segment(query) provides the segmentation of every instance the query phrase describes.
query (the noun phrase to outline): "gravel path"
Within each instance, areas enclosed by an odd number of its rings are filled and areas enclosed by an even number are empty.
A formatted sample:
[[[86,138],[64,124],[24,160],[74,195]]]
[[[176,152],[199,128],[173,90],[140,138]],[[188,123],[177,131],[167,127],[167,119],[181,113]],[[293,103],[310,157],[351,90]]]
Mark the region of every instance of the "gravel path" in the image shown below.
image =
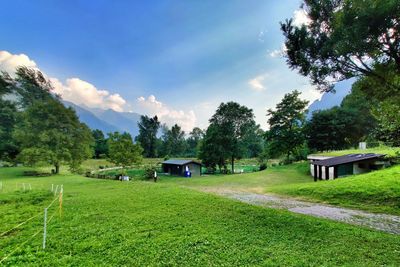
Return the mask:
[[[351,224],[369,227],[374,229],[396,234],[400,234],[400,216],[389,215],[385,214],[378,214],[357,210],[336,207],[324,204],[320,204],[271,195],[259,194],[254,193],[228,190],[217,190],[204,190],[226,197],[238,200],[247,203],[259,206],[280,209],[285,209],[297,213],[320,217]]]

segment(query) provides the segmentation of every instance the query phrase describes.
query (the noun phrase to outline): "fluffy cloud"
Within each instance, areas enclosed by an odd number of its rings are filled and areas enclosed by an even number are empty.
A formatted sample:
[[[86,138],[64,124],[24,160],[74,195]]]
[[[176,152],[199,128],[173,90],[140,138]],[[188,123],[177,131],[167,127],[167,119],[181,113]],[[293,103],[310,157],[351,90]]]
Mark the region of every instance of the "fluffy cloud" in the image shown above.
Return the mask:
[[[249,80],[248,83],[253,90],[256,91],[263,91],[267,89],[263,83],[263,82],[268,75],[269,74],[264,74],[262,75],[257,76],[254,78]]]
[[[272,51],[268,51],[268,55],[273,58],[282,57],[286,54],[287,50],[286,46],[284,45],[286,44],[282,44],[280,48],[281,49],[276,49]]]
[[[50,78],[56,93],[61,95],[63,99],[70,101],[76,104],[83,104],[89,107],[95,108],[110,109],[120,112],[124,111],[124,107],[127,102],[118,94],[111,94],[106,90],[100,90],[90,83],[82,80],[78,78],[71,78],[66,80],[64,84],[55,78]]]
[[[195,126],[196,120],[196,116],[193,110],[186,112],[182,110],[176,110],[172,108],[157,100],[154,95],[151,95],[146,98],[142,96],[137,99],[137,108],[139,113],[146,114],[152,116],[157,115],[161,121],[169,126],[176,124],[180,125],[184,131],[188,132],[192,130]]]
[[[28,56],[24,54],[14,55],[6,51],[0,51],[0,69],[1,71],[5,71],[11,74],[12,75],[15,71],[16,67],[20,66],[24,66],[28,67],[35,68],[37,67],[36,63],[28,57]]]
[[[90,83],[77,78],[69,78],[64,83],[55,78],[48,78],[52,83],[54,88],[54,92],[60,95],[64,99],[72,102],[76,104],[85,104],[86,106],[105,109],[112,109],[119,112],[123,111],[126,104],[126,101],[118,94],[111,94],[105,90],[100,90]],[[0,51],[0,71],[6,71],[12,75],[13,75],[17,66],[24,66],[38,69],[36,63],[24,54],[14,55],[6,51]]]
[[[299,27],[300,27],[303,25],[309,25],[311,21],[306,12],[304,9],[297,9],[299,10],[295,10],[293,14],[293,25]]]

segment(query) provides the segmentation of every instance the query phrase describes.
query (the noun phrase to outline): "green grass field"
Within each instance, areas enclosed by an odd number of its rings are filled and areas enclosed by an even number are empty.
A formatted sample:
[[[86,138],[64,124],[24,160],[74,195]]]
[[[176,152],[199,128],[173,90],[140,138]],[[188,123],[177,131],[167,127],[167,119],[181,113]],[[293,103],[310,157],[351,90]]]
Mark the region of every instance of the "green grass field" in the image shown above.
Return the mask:
[[[216,188],[229,189],[249,191],[262,193],[272,187],[280,185],[303,183],[313,181],[309,174],[308,164],[304,162],[290,165],[279,166],[271,167],[264,171],[250,173],[230,175],[207,175],[199,177],[188,178],[176,177],[162,177],[160,182],[171,184],[176,184],[189,187]]]
[[[280,186],[271,188],[272,192],[304,198],[310,200],[324,202],[347,207],[363,209],[375,212],[390,213],[400,215],[400,164],[386,169],[365,174],[349,176],[348,177],[336,179],[332,181],[321,181],[302,184],[294,184]]]
[[[348,154],[369,153],[384,154],[388,156],[389,157],[393,157],[397,155],[396,153],[400,153],[400,147],[394,147],[380,146],[378,147],[372,148],[368,148],[364,150],[356,149],[339,150],[335,151],[324,152],[318,153],[318,155],[327,156],[340,156]]]
[[[373,212],[387,213],[400,215],[400,165],[392,167],[386,169],[365,174],[346,177],[328,181],[322,181],[314,182],[309,172],[309,164],[306,162],[288,165],[272,167],[264,171],[239,175],[224,175],[197,177],[189,179],[178,177],[162,177],[161,182],[169,184],[175,184],[193,188],[204,189],[208,191],[214,191],[228,189],[239,191],[245,191],[259,193],[270,193],[295,197],[314,202],[322,202],[340,206],[361,209]]]
[[[185,183],[171,180],[162,183],[140,182],[123,182],[85,178],[80,176],[65,174],[49,177],[21,177],[23,168],[2,168],[0,173],[3,189],[0,193],[0,234],[33,215],[41,215],[20,228],[0,237],[0,260],[19,246],[23,244],[13,255],[2,263],[7,266],[55,266],[111,266],[208,266],[212,265],[227,266],[271,265],[290,266],[368,266],[387,265],[396,266],[400,261],[400,240],[399,236],[287,212],[257,207],[178,186]],[[40,213],[54,197],[49,191],[51,184],[64,184],[63,217],[59,217],[56,206],[50,207],[49,214],[57,214],[48,226],[47,250],[41,250],[42,237],[41,233],[43,218]],[[240,186],[243,178],[265,181],[273,178],[252,178],[250,174],[215,177],[217,183],[224,183],[231,177],[234,184]],[[275,172],[285,174],[288,180],[295,179],[295,172],[305,168],[298,165],[291,169],[280,169]],[[30,183],[33,191],[25,192],[15,189],[21,183]],[[27,243],[23,243],[38,230],[39,234]],[[198,179],[196,183],[212,184]],[[254,180],[249,187],[258,183]]]

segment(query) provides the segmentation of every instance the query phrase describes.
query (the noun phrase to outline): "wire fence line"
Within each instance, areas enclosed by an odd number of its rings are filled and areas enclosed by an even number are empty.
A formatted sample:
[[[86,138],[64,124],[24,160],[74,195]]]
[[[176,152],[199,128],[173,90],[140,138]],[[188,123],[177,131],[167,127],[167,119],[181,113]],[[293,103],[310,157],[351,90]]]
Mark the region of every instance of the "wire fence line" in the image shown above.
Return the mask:
[[[50,223],[56,215],[58,211],[61,217],[62,202],[63,194],[63,187],[61,184],[59,193],[44,210],[22,222],[16,225],[10,229],[2,233],[1,233],[0,237],[2,237],[20,227],[23,225],[44,214],[44,228],[37,231],[31,236],[26,240],[20,244],[13,250],[10,252],[0,260],[0,264],[1,264],[20,249],[26,244],[34,238],[40,233],[43,232],[43,249],[45,249],[46,237],[46,225]],[[59,200],[59,205],[55,206],[57,207],[49,218],[47,220],[47,210],[52,207],[55,202],[56,204],[56,200]]]

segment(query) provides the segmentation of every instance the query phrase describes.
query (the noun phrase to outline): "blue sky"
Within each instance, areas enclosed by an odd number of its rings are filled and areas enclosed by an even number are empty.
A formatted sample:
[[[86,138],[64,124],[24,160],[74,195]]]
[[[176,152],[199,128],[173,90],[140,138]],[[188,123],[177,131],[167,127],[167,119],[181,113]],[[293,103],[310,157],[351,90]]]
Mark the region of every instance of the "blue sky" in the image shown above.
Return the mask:
[[[0,67],[29,61],[31,65],[38,68],[52,78],[58,91],[68,100],[93,107],[112,108],[118,111],[133,111],[150,115],[157,114],[168,123],[178,122],[187,130],[194,126],[206,127],[208,120],[220,102],[236,101],[253,109],[258,123],[266,129],[266,110],[276,105],[284,94],[296,89],[303,91],[303,97],[309,100],[318,98],[319,94],[309,83],[307,79],[290,70],[278,52],[284,40],[279,28],[279,22],[294,16],[300,5],[300,1],[247,0],[243,1],[74,1],[21,1],[15,0],[2,2],[3,13],[0,17],[0,50],[4,52],[0,59]]]

